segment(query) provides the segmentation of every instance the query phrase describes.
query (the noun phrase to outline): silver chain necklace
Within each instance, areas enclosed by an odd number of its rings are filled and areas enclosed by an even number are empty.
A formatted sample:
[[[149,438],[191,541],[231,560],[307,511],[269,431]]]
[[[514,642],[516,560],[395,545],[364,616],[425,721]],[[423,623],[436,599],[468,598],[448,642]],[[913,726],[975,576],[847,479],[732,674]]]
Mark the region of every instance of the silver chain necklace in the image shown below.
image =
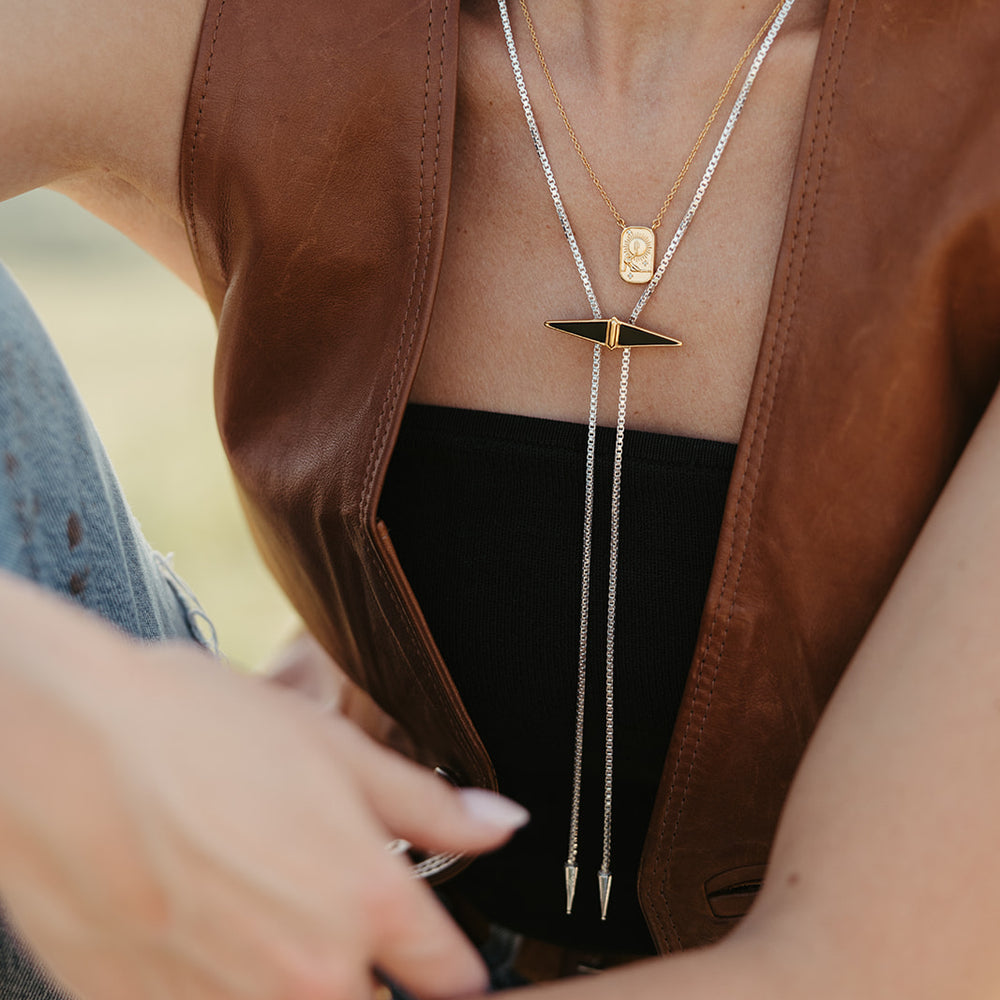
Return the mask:
[[[786,0],[757,51],[697,189],[654,274],[639,297],[627,322],[604,319],[561,197],[534,116],[521,69],[505,0],[497,0],[513,73],[529,131],[550,192],[554,208],[573,257],[592,312],[592,320],[549,321],[544,325],[594,342],[587,440],[581,598],[573,776],[568,855],[564,867],[567,914],[572,911],[578,873],[579,814],[581,797],[594,485],[595,448],[602,348],[622,348],[611,498],[609,572],[605,658],[605,767],[602,863],[598,875],[601,920],[606,919],[611,887],[611,838],[613,767],[615,617],[618,568],[618,536],[623,446],[631,353],[632,346],[681,346],[681,341],[634,326],[635,322],[662,278],[699,207],[761,67],[795,0]]]

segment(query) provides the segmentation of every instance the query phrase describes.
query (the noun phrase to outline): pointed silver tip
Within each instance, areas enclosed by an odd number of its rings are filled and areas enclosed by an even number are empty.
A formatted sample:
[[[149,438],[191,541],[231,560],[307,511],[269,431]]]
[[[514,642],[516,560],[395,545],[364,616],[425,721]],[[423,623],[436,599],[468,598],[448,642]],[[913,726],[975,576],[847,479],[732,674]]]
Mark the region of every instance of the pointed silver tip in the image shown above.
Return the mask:
[[[564,869],[566,892],[566,915],[571,914],[574,899],[577,880],[578,870],[577,866],[568,862],[564,865]]]
[[[610,895],[612,876],[610,872],[602,869],[598,874],[601,912],[601,919],[603,922],[606,918]]]

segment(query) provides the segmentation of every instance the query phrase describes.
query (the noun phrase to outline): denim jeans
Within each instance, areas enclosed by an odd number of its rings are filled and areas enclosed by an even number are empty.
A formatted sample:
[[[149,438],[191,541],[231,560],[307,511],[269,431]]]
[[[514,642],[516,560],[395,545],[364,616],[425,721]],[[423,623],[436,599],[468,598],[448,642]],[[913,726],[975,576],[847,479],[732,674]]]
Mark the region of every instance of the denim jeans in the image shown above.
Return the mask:
[[[26,578],[98,614],[127,633],[144,640],[190,638],[214,648],[214,633],[195,599],[171,569],[169,560],[150,549],[127,505],[98,436],[42,326],[7,270],[0,265],[0,560],[3,569]],[[7,1000],[62,1000],[63,994],[51,985],[21,947],[0,914],[0,999]]]

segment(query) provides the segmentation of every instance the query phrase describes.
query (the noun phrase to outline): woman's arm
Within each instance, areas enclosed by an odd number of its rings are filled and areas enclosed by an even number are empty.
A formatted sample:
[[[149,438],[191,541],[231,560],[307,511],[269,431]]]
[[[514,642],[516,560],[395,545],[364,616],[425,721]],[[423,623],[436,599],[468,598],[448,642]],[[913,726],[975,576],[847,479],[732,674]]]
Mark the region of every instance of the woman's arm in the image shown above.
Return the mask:
[[[0,64],[5,72],[0,97],[0,200],[43,185],[61,189],[133,238],[192,284],[197,283],[187,244],[179,198],[179,149],[185,109],[204,8],[204,0],[159,0],[155,3],[130,4],[122,0],[4,0],[0,5]]]
[[[968,1000],[1000,995],[1000,952],[995,945],[1000,916],[1000,419],[1000,396],[989,408],[829,706],[801,764],[783,814],[761,898],[740,927],[717,947],[544,989],[549,997],[710,1000],[803,1000],[887,998]]]
[[[480,960],[425,885],[412,879],[405,864],[383,848],[396,835],[432,850],[473,851],[495,848],[525,817],[522,810],[487,792],[456,792],[427,771],[376,745],[350,723],[326,715],[307,699],[229,670],[187,644],[138,645],[38,588],[0,572],[0,892],[16,925],[50,968],[81,1000],[168,995],[198,1000],[308,997],[369,1000],[372,967],[383,969],[420,997],[463,996],[483,985]]]

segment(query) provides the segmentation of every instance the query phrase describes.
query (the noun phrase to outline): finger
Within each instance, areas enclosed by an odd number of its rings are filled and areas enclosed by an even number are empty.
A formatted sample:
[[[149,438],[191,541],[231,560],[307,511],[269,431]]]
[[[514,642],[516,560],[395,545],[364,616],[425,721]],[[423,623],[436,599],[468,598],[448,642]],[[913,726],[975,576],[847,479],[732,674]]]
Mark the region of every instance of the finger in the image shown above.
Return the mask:
[[[441,787],[428,792],[419,800],[405,801],[377,788],[369,800],[373,809],[392,832],[427,852],[477,854],[497,849],[531,819],[526,809],[505,797],[477,788],[456,789]]]
[[[410,882],[406,893],[395,892],[393,907],[381,916],[375,959],[378,968],[389,979],[420,1000],[465,997],[483,993],[488,985],[488,976],[481,957],[431,891],[422,883]]]
[[[267,681],[300,694],[325,707],[336,708],[344,687],[344,675],[324,650],[308,632],[302,632],[283,647],[258,676]]]
[[[391,986],[381,975],[373,973],[371,979],[371,1000],[393,1000],[393,996]]]
[[[360,733],[347,736],[357,746],[352,748],[351,758],[361,791],[372,810],[392,833],[430,851],[477,853],[497,848],[530,819],[527,809],[504,797],[478,788],[456,789],[433,773],[376,744]]]

